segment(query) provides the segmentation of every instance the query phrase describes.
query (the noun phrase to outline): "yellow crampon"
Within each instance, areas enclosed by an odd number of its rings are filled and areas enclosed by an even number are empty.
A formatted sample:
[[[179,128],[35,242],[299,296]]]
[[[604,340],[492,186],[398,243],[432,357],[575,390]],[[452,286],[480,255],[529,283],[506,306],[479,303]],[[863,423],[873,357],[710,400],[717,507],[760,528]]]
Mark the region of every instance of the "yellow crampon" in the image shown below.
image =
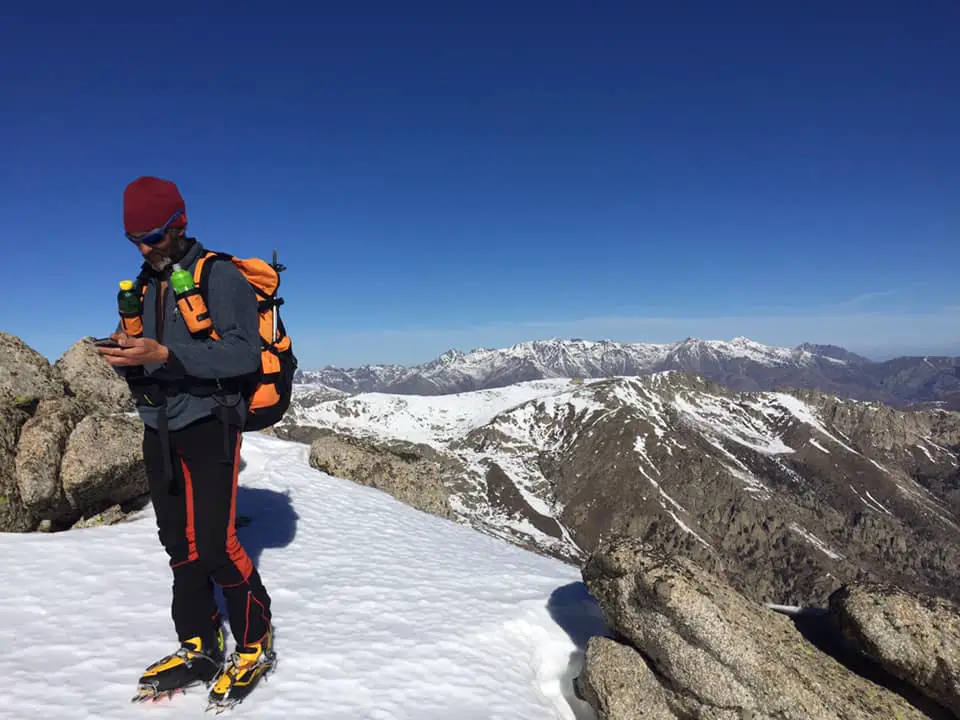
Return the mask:
[[[261,643],[250,644],[251,652],[234,651],[214,681],[209,696],[208,710],[216,708],[217,714],[243,701],[254,688],[261,678],[265,678],[276,666],[276,657],[272,647],[272,630],[269,630]]]
[[[222,630],[218,630],[215,644],[211,647],[204,647],[201,637],[194,637],[182,642],[177,651],[150,665],[139,679],[136,695],[132,698],[132,702],[140,702],[168,697],[197,684],[209,684],[215,677],[222,664],[224,648],[224,639]]]

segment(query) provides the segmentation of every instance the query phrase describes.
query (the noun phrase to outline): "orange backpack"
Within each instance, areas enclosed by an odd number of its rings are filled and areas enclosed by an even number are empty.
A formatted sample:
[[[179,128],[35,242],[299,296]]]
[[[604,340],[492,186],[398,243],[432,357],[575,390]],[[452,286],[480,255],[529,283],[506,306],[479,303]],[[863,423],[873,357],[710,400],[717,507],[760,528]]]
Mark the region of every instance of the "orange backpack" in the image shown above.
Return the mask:
[[[299,364],[292,350],[292,342],[279,315],[279,307],[285,301],[277,295],[280,283],[279,273],[287,269],[277,262],[277,253],[274,249],[272,264],[260,258],[238,258],[226,253],[207,250],[196,262],[194,270],[194,288],[177,301],[185,320],[194,337],[208,337],[215,340],[220,339],[206,310],[210,269],[216,260],[231,261],[253,288],[258,298],[259,331],[261,344],[261,362],[258,371],[239,385],[248,405],[243,431],[257,431],[273,425],[282,419],[290,404],[294,374]],[[121,322],[125,331],[135,336],[142,332],[139,316],[121,316]],[[145,297],[146,289],[145,277],[138,278],[141,303]],[[195,295],[202,297],[202,302],[190,302]]]
[[[257,431],[273,425],[281,419],[290,405],[293,381],[298,362],[292,350],[292,341],[279,314],[279,308],[285,301],[277,295],[280,283],[279,273],[287,269],[278,263],[275,249],[271,264],[260,258],[238,258],[227,253],[208,251],[197,260],[194,271],[194,281],[205,302],[208,295],[209,273],[214,260],[230,260],[255,290],[259,303],[258,309],[261,346],[261,363],[259,372],[246,396],[249,403],[244,431]],[[209,332],[211,339],[220,339],[212,326]]]

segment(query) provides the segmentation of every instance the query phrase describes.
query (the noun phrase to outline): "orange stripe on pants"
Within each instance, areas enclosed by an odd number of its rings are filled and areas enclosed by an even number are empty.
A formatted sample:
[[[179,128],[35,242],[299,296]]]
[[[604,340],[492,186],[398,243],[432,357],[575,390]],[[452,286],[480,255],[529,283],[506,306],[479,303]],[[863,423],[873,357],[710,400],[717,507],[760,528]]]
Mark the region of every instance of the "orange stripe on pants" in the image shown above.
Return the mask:
[[[185,481],[186,524],[185,533],[188,543],[188,556],[187,561],[190,562],[197,560],[199,556],[197,552],[193,485],[191,473],[184,458],[181,456],[181,464]]]
[[[249,578],[253,570],[253,563],[237,539],[235,526],[236,504],[240,463],[240,454],[242,439],[241,433],[237,432],[232,481],[231,503],[227,533],[226,550],[231,562],[238,568],[245,582]]]

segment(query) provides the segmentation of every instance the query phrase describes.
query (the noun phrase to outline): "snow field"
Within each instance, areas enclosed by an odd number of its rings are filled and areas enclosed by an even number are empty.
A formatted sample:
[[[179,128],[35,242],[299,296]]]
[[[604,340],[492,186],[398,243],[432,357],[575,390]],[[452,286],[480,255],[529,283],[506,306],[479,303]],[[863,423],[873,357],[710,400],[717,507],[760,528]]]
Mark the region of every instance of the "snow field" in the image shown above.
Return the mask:
[[[570,684],[587,634],[602,631],[594,605],[568,602],[581,580],[577,569],[413,509],[383,493],[319,473],[307,465],[308,447],[253,433],[245,437],[238,512],[254,517],[251,526],[239,530],[240,539],[257,563],[272,600],[279,661],[275,672],[232,716],[265,718],[321,717],[332,719],[582,720],[593,717],[586,705],[572,697]],[[149,507],[138,520],[120,525],[52,534],[0,534],[0,549],[11,580],[0,589],[0,639],[6,651],[0,659],[0,719],[68,718],[203,717],[206,693],[200,688],[164,704],[130,704],[137,677],[148,664],[177,647],[170,615],[170,574]]]

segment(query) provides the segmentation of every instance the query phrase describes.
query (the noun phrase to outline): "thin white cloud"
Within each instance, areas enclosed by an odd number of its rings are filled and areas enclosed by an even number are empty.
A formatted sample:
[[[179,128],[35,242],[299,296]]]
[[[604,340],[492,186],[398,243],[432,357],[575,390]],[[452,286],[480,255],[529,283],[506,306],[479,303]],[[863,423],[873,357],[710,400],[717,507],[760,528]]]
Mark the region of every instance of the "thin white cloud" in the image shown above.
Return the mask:
[[[844,301],[839,302],[835,305],[835,309],[847,309],[862,308],[871,304],[880,299],[887,298],[901,294],[903,291],[899,289],[892,289],[890,290],[876,291],[863,293]]]

